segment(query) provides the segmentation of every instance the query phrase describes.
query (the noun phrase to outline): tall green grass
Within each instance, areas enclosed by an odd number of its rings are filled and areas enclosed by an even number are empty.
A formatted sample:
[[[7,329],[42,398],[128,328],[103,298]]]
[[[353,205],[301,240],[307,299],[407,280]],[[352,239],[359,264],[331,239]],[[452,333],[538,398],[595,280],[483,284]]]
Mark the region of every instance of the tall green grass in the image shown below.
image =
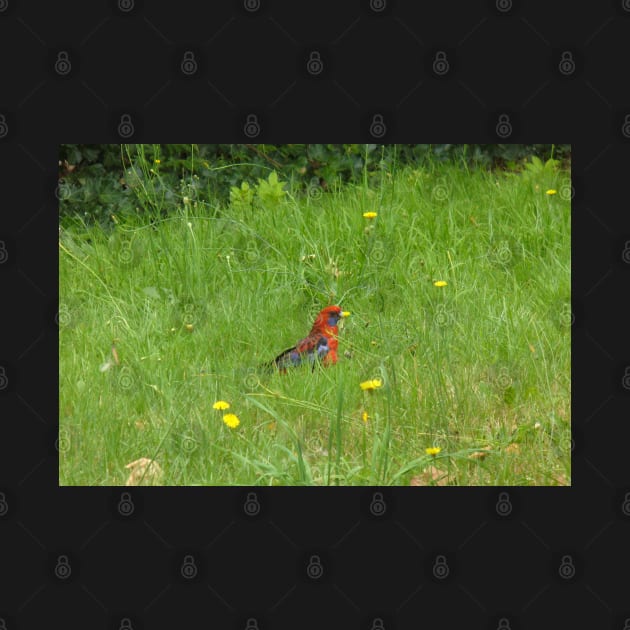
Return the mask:
[[[455,164],[382,173],[380,181],[346,186],[325,194],[314,188],[307,197],[267,197],[221,207],[186,196],[158,194],[159,173],[140,160],[136,185],[139,202],[152,214],[150,223],[119,216],[112,232],[78,224],[63,228],[60,238],[60,484],[64,485],[123,485],[129,473],[125,465],[141,457],[156,459],[164,473],[158,482],[167,485],[221,484],[304,485],[553,485],[570,483],[570,199],[570,172],[535,167],[520,173],[472,171]],[[351,312],[341,331],[337,366],[268,374],[257,367],[307,334],[318,310],[335,302]],[[227,400],[241,423],[234,430],[225,425],[213,402]],[[381,388],[363,392],[360,382],[380,378]],[[373,220],[362,217],[369,210],[379,213]],[[438,455],[426,454],[428,447],[440,447]],[[119,363],[111,356],[114,339]]]

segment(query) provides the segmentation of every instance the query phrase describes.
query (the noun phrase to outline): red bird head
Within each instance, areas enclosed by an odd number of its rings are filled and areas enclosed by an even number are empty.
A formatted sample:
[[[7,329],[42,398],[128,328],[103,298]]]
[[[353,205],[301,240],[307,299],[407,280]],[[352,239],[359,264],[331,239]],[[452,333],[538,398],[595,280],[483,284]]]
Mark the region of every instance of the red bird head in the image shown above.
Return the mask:
[[[324,308],[318,315],[311,330],[311,335],[318,333],[328,335],[337,335],[338,331],[337,324],[340,319],[346,316],[339,306],[334,305]]]

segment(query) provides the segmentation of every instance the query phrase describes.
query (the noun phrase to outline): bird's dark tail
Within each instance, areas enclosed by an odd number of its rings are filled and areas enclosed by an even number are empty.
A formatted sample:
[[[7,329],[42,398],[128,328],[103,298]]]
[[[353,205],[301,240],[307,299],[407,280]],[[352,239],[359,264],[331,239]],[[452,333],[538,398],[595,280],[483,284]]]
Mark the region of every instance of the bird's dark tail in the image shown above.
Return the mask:
[[[311,365],[313,370],[316,363],[324,358],[329,352],[328,340],[326,336],[322,335],[308,350],[296,346],[286,349],[278,355],[271,361],[260,366],[267,371],[278,370],[284,374],[289,367],[297,367],[303,365]]]

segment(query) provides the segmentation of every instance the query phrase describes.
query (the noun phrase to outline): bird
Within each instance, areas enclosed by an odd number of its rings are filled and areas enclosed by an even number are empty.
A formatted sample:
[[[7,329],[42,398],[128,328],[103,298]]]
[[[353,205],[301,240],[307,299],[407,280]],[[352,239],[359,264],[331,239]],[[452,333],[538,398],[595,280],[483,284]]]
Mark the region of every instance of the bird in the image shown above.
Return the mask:
[[[350,313],[341,310],[339,306],[333,305],[325,308],[318,314],[308,336],[298,341],[296,345],[283,351],[266,366],[278,368],[282,372],[286,372],[287,367],[294,367],[309,363],[314,368],[316,362],[320,361],[325,366],[336,364],[337,360],[338,337],[338,323],[340,319],[347,317]]]

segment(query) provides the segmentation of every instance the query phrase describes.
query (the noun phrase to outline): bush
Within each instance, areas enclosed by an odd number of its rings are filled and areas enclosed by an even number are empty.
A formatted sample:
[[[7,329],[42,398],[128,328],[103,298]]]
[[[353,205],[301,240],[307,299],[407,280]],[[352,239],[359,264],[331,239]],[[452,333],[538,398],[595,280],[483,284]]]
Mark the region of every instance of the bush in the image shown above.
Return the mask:
[[[510,144],[497,145],[415,144],[384,145],[372,144],[288,144],[282,145],[173,144],[169,145],[61,145],[59,164],[60,217],[62,221],[78,216],[88,223],[99,223],[106,227],[113,215],[144,213],[151,209],[144,204],[147,199],[155,199],[155,193],[165,201],[175,203],[185,197],[218,206],[229,203],[234,197],[247,198],[252,188],[269,181],[270,174],[275,171],[283,182],[288,182],[291,194],[315,190],[323,192],[336,188],[342,183],[363,181],[371,186],[379,186],[382,174],[408,164],[427,166],[436,162],[460,162],[467,165],[488,168],[520,169],[527,158],[536,156],[545,161],[552,157],[559,160],[570,159],[570,146],[543,144],[528,145]],[[152,195],[142,195],[143,186],[151,186]]]

